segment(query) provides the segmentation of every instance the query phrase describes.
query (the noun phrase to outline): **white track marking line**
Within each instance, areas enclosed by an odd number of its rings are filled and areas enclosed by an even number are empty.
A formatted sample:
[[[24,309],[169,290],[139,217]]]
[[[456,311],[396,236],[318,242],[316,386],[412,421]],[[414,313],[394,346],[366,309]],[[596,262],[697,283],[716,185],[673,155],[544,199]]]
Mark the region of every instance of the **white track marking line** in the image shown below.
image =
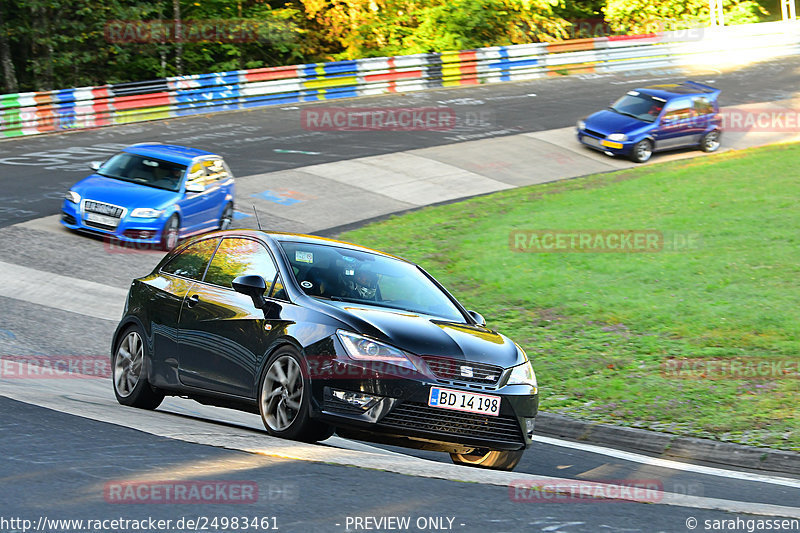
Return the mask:
[[[795,488],[800,488],[800,480],[747,472],[743,472],[724,469],[647,456],[625,451],[593,445],[579,443],[548,437],[534,435],[533,440],[540,443],[595,453],[628,461],[674,470],[691,472],[746,481],[767,483]]]

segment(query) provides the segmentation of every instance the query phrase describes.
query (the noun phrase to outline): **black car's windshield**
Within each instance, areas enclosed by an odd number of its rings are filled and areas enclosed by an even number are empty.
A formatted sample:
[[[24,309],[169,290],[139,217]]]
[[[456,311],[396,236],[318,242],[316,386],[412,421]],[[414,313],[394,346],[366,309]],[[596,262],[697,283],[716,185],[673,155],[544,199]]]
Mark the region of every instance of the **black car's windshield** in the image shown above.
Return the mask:
[[[373,305],[435,316],[457,322],[465,322],[464,316],[447,296],[426,276],[415,266],[406,262],[376,254],[327,245],[292,242],[280,242],[289,261],[298,284],[307,295],[326,299]]]
[[[665,100],[635,91],[631,91],[616,101],[609,109],[623,115],[629,116],[650,123],[654,122],[663,108]]]
[[[134,154],[123,152],[113,156],[102,165],[97,172],[101,176],[140,184],[161,189],[177,192],[180,188],[182,178],[187,167],[177,163],[163,161]]]

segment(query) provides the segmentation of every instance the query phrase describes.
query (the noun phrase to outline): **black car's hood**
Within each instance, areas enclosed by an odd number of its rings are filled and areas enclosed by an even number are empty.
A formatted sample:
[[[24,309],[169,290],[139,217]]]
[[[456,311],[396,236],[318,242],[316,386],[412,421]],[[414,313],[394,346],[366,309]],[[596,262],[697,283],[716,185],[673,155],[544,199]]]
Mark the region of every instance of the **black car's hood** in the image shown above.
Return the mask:
[[[407,311],[395,310],[345,302],[326,301],[319,304],[327,308],[327,313],[347,325],[352,332],[367,335],[417,355],[427,355],[444,356],[467,361],[488,363],[505,367],[511,367],[524,361],[514,343],[505,336],[487,328],[461,323],[455,323],[430,316]]]

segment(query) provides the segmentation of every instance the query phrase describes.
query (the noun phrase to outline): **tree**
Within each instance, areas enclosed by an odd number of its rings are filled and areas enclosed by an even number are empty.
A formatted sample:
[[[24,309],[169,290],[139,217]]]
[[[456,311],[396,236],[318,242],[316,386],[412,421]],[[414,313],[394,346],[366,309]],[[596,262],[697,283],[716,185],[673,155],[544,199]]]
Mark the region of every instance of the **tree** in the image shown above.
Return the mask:
[[[10,27],[6,23],[3,11],[3,5],[0,3],[0,64],[2,64],[3,82],[3,88],[6,93],[14,93],[18,92],[18,85],[14,63],[12,62],[11,53],[8,36]]]

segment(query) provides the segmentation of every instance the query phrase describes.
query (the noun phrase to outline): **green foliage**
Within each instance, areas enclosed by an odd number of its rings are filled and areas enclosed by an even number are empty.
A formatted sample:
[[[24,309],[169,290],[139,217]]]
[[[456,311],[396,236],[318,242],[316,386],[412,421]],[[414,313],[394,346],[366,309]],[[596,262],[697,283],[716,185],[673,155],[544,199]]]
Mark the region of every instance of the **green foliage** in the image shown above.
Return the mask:
[[[708,25],[710,18],[710,9],[708,0],[667,0],[660,2],[653,2],[646,0],[607,0],[604,10],[606,20],[615,31],[629,33],[645,33],[649,32],[681,29]],[[758,22],[764,16],[769,13],[754,0],[727,0],[724,4],[724,19],[726,25]]]
[[[718,154],[691,160],[641,166],[625,171],[515,189],[448,205],[431,207],[348,232],[341,238],[419,262],[470,308],[482,312],[489,324],[519,342],[531,357],[539,379],[542,409],[582,418],[724,440],[800,450],[800,382],[794,372],[751,379],[744,376],[677,378],[663,369],[672,358],[751,358],[758,361],[790,361],[795,366],[800,345],[800,323],[796,319],[796,303],[800,294],[797,201],[800,185],[794,174],[800,143]],[[661,253],[522,253],[509,250],[509,232],[545,228],[614,230],[646,227],[664,232],[665,248]],[[698,235],[691,246],[679,236]]]

